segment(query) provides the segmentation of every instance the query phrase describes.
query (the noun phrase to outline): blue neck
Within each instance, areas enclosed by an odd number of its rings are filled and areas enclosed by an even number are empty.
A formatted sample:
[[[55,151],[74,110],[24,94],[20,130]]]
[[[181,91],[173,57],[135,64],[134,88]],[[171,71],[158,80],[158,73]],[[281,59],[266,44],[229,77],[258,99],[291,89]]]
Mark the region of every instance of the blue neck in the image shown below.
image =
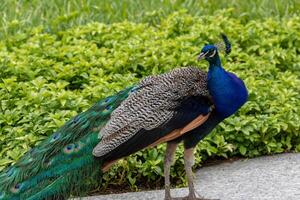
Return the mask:
[[[217,55],[216,57],[208,59],[207,60],[209,63],[209,65],[208,77],[209,81],[212,77],[214,77],[214,81],[213,81],[212,85],[216,85],[213,83],[215,83],[215,79],[218,78],[223,78],[221,77],[217,77],[221,75],[223,76],[223,74],[217,75],[219,74],[215,74],[219,71],[224,71],[225,73],[225,71],[222,67],[221,61],[219,56]],[[211,80],[210,82],[212,82]]]
[[[242,80],[240,80],[237,76],[232,73],[226,71],[222,68],[221,61],[218,55],[217,54],[215,57],[207,59],[209,63],[208,82],[208,88],[214,102],[215,107],[217,112],[221,117],[225,118],[231,115],[237,111],[247,100],[248,94],[247,90]]]
[[[218,55],[212,59],[210,59],[208,60],[209,64],[209,70],[211,70],[211,68],[218,67],[223,67],[221,65],[221,61],[219,56]]]

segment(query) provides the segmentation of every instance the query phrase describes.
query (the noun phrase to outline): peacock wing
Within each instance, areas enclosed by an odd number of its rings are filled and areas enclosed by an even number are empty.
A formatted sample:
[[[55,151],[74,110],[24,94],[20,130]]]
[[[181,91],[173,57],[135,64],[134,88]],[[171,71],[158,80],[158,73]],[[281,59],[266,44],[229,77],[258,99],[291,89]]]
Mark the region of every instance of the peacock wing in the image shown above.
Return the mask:
[[[149,130],[145,129],[141,129],[126,141],[122,143],[101,157],[104,162],[102,167],[102,171],[108,170],[111,165],[116,161],[121,158],[125,157],[142,149],[148,147],[156,146],[161,143],[173,140],[181,140],[188,134],[197,127],[201,126],[209,118],[211,111],[211,103],[209,99],[203,96],[198,97],[191,97],[187,99],[174,109],[174,114],[171,119],[164,123],[154,128]],[[199,132],[199,134],[205,134],[200,132]]]
[[[162,139],[176,129],[182,128],[198,117],[201,122],[199,115],[203,115],[202,123],[204,122],[211,106],[207,89],[206,80],[206,73],[196,68],[181,68],[159,76],[148,77],[140,83],[139,88],[126,99],[112,114],[110,119],[100,132],[99,135],[102,139],[94,149],[93,154],[97,157],[105,157],[112,160],[111,152],[119,152],[120,149],[124,149],[129,144],[137,147],[127,152],[132,153],[160,140],[162,142],[179,137],[182,134],[188,132],[191,126],[187,129],[183,129],[168,139]],[[132,145],[132,141],[135,141],[141,145]],[[120,152],[119,157],[128,155]],[[148,138],[146,142],[144,138]],[[200,103],[204,105],[199,106]]]

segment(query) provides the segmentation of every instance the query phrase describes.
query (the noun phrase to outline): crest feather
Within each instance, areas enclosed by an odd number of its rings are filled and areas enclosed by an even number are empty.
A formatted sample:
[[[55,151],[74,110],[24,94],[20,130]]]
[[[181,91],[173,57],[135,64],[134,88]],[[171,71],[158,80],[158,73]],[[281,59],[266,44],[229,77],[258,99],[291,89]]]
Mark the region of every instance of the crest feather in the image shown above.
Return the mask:
[[[231,52],[231,44],[228,39],[226,35],[222,33],[221,35],[220,35],[222,39],[223,40],[214,45],[215,46],[220,50],[225,52],[226,56],[227,55]]]

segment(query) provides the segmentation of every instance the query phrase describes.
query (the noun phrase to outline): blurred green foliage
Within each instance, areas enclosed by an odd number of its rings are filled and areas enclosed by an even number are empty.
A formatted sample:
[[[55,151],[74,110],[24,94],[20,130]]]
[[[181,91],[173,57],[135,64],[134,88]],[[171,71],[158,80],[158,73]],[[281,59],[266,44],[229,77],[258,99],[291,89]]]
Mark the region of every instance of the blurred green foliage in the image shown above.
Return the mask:
[[[14,162],[28,150],[53,132],[70,118],[88,108],[99,99],[114,93],[125,87],[137,83],[143,76],[166,72],[176,67],[195,65],[207,71],[207,62],[196,62],[196,55],[205,43],[213,43],[217,41],[221,32],[226,33],[232,42],[232,54],[222,60],[225,69],[234,72],[245,81],[250,93],[249,101],[238,113],[224,121],[212,134],[197,146],[196,167],[209,157],[253,156],[290,151],[300,151],[300,134],[299,130],[300,112],[300,16],[294,16],[280,20],[273,18],[246,21],[241,18],[235,18],[236,14],[234,8],[216,12],[211,16],[194,17],[185,11],[175,12],[154,25],[151,20],[157,16],[149,17],[145,23],[124,22],[111,24],[93,23],[55,32],[45,33],[43,27],[34,28],[28,32],[10,36],[0,42],[0,169]],[[161,145],[157,148],[142,151],[122,160],[104,175],[104,185],[112,184],[116,185],[127,184],[134,188],[141,183],[158,184],[163,180],[163,157],[165,146]],[[176,184],[184,182],[182,147],[176,154],[176,162],[171,174]]]
[[[44,31],[50,32],[54,32],[78,25],[82,25],[93,21],[108,23],[121,22],[125,20],[136,22],[149,22],[155,24],[160,23],[161,19],[176,11],[185,9],[191,14],[195,16],[212,15],[220,9],[234,8],[233,17],[239,18],[244,21],[271,17],[279,19],[299,15],[300,9],[300,0],[253,0],[249,1],[241,0],[153,0],[63,0],[2,0],[0,6],[0,38],[14,34],[29,31],[33,27],[39,26],[43,27]]]

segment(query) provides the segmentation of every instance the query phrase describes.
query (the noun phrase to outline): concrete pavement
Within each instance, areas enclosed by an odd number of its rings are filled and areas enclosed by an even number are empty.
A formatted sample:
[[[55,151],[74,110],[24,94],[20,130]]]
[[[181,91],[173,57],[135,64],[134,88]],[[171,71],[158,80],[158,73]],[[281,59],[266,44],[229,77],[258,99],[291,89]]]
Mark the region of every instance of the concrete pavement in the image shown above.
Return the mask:
[[[287,153],[285,154],[267,156],[251,159],[244,159],[229,163],[224,163],[212,166],[204,167],[198,170],[195,175],[195,183],[196,189],[200,194],[206,198],[225,200],[300,200],[300,153]],[[158,190],[156,191],[151,191],[130,193],[107,195],[83,198],[85,200],[163,200],[164,195],[163,190]],[[175,197],[187,196],[188,191],[185,187],[181,189],[173,189],[171,194]]]

